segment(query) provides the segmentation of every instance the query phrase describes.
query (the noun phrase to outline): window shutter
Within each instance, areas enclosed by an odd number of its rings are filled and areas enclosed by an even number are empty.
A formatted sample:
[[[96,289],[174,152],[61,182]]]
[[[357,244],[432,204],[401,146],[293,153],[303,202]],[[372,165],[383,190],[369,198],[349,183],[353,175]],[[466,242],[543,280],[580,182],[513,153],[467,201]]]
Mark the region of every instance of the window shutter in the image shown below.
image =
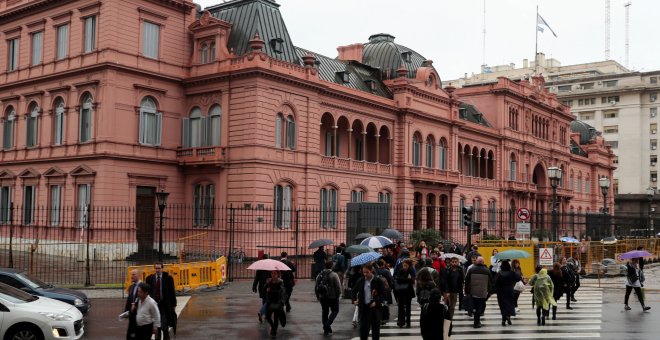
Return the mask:
[[[190,119],[188,118],[183,118],[182,121],[182,147],[185,148],[190,148]]]
[[[276,140],[275,142],[275,146],[279,148],[282,147],[282,121],[282,117],[279,115],[276,116],[275,136]]]
[[[146,122],[144,110],[140,110],[139,119],[139,129],[138,127],[139,133],[139,143],[141,144],[145,144],[146,135],[145,134],[145,126]]]
[[[155,134],[155,143],[156,147],[161,145],[162,133],[162,116],[163,116],[162,112],[158,112],[156,115]]]
[[[60,27],[59,25],[57,32],[58,36],[57,41],[57,59],[61,59],[65,57],[66,57],[68,49],[68,25],[61,25]]]

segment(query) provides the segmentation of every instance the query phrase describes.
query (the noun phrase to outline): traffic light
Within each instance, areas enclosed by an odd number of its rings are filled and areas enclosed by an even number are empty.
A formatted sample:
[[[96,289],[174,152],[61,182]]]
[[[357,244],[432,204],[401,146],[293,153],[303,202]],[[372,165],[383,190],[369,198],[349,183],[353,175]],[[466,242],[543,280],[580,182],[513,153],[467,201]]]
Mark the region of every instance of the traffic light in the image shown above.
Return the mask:
[[[481,222],[474,222],[473,225],[471,233],[475,235],[481,233]]]
[[[468,228],[469,231],[472,226],[473,208],[474,207],[468,206],[462,208],[463,220],[463,222],[464,226]]]

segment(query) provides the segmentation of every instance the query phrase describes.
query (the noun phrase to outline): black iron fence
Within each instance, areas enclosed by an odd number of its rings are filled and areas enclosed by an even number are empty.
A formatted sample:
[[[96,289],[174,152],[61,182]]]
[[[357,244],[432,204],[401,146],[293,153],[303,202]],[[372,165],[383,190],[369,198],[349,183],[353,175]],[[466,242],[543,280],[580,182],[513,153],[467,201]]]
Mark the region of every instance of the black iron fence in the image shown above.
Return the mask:
[[[266,254],[277,256],[285,250],[298,264],[298,277],[311,278],[311,256],[315,249],[307,249],[310,242],[319,239],[331,239],[337,244],[344,242],[350,245],[357,234],[367,232],[376,235],[386,228],[395,228],[403,234],[406,241],[414,240],[416,231],[432,229],[443,239],[462,245],[466,243],[468,235],[460,209],[422,206],[393,206],[375,203],[359,204],[349,204],[346,208],[331,210],[303,207],[275,209],[261,205],[246,204],[241,206],[168,206],[165,210],[161,234],[158,208],[115,207],[63,207],[52,209],[43,207],[17,206],[0,207],[0,266],[22,268],[51,283],[70,285],[91,285],[114,284],[125,281],[127,266],[157,261],[160,255],[165,262],[213,260],[222,255],[228,256],[230,279],[250,278],[253,273],[247,270],[248,264]],[[642,237],[655,236],[660,221],[649,215],[558,214],[532,212],[526,226],[521,226],[515,211],[496,209],[482,209],[475,212],[473,220],[482,224],[480,234],[472,236],[473,240],[505,238],[533,238],[552,240],[562,236],[599,240],[610,235]],[[520,232],[519,227],[528,227],[530,234]],[[162,246],[162,255],[157,251]]]

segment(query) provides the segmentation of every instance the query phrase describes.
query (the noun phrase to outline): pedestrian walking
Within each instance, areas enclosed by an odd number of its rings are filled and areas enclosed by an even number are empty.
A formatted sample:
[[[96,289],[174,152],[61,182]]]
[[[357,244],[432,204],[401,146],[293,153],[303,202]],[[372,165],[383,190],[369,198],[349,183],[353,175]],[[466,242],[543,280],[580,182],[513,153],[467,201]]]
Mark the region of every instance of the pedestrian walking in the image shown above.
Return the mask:
[[[559,262],[555,262],[553,265],[553,268],[548,274],[553,284],[553,299],[557,302],[560,300],[564,293],[567,289],[567,279],[563,271]],[[555,304],[552,308],[552,319],[556,321],[556,315],[557,307]],[[567,302],[570,303],[570,301]]]
[[[292,270],[288,271],[282,271],[282,280],[284,285],[285,291],[285,307],[287,313],[291,311],[290,299],[292,295],[293,288],[295,287],[296,281],[296,265],[292,261],[288,259],[288,254],[284,250],[281,254],[281,262],[288,266]]]
[[[263,322],[263,318],[266,313],[266,304],[267,300],[266,291],[266,284],[270,276],[270,272],[265,270],[257,270],[254,277],[253,281],[252,290],[254,293],[258,293],[262,301],[258,313],[258,319],[261,324]],[[267,259],[270,257],[266,254],[262,258]]]
[[[431,267],[437,271],[440,272],[444,270],[447,266],[444,260],[440,258],[440,253],[439,249],[435,248],[431,253],[431,258],[432,262]]]
[[[417,248],[415,249],[417,253],[417,258],[423,265],[428,257],[429,259],[429,251],[425,241],[423,239],[419,244]]]
[[[155,273],[147,277],[146,281],[152,289],[150,295],[157,304],[160,314],[160,320],[159,333],[155,340],[161,339],[166,340],[170,340],[169,327],[173,327],[175,333],[176,335],[176,314],[175,309],[177,302],[174,285],[174,280],[167,272],[163,271],[163,262],[154,264]]]
[[[580,261],[575,258],[571,257],[567,259],[567,268],[573,273],[574,279],[574,284],[571,290],[571,302],[577,302],[577,299],[575,298],[575,294],[580,287],[580,276],[581,268]]]
[[[497,255],[499,251],[497,249],[493,249],[492,254],[490,260],[491,264],[490,268],[491,272],[491,274],[493,277],[499,272],[500,268],[500,263],[495,257],[495,255]]]
[[[324,335],[332,334],[332,330],[331,326],[339,311],[339,299],[341,295],[341,286],[340,279],[337,273],[332,270],[334,265],[332,261],[327,261],[325,265],[325,269],[316,277],[315,292],[317,298],[321,305],[322,311],[322,322]]]
[[[642,271],[640,268],[638,258],[633,258],[626,264],[627,272],[625,285],[626,287],[624,303],[625,303],[624,308],[627,311],[632,309],[629,306],[629,298],[632,291],[634,289],[637,296],[644,311],[650,310],[652,308],[650,306],[646,306],[644,302],[644,295],[642,289],[642,280],[640,279]]]
[[[450,267],[446,271],[444,275],[446,277],[448,297],[448,304],[450,319],[454,320],[453,319],[455,310],[459,295],[463,290],[465,275],[463,271],[463,267],[460,266],[458,258],[452,258],[450,262]]]
[[[484,312],[486,307],[486,301],[492,291],[492,279],[489,269],[485,266],[483,257],[478,256],[474,265],[466,274],[465,287],[465,295],[471,297],[473,306],[472,312],[474,316],[474,328],[480,328],[483,326],[480,321],[480,319]]]
[[[529,283],[533,288],[533,295],[536,306],[537,322],[538,325],[545,325],[546,319],[549,315],[550,306],[556,307],[557,304],[553,296],[554,286],[552,279],[548,275],[547,269],[542,268],[530,279]]]
[[[514,304],[516,313],[520,312],[520,309],[518,307],[518,301],[521,294],[524,290],[525,285],[527,284],[527,280],[523,277],[522,268],[520,262],[517,258],[511,261],[512,271],[519,275],[521,279],[514,286]]]
[[[157,303],[149,294],[150,288],[148,284],[142,282],[137,285],[137,295],[138,297],[136,309],[136,324],[137,326],[135,339],[142,340],[150,340],[152,337],[152,333],[157,339],[160,332],[161,322],[161,317]]]
[[[410,258],[402,262],[400,269],[394,273],[395,289],[395,295],[397,296],[398,312],[397,325],[401,328],[405,326],[410,329],[411,325],[411,302],[415,295],[414,289],[415,285],[415,272],[413,266],[413,262]]]
[[[495,290],[499,307],[501,312],[502,320],[502,326],[512,325],[511,317],[516,315],[515,304],[515,292],[514,288],[515,284],[521,280],[520,275],[513,271],[509,262],[507,261],[503,261],[500,266],[500,270],[495,279]]]
[[[361,340],[367,340],[371,331],[372,340],[377,340],[380,338],[381,316],[382,311],[381,307],[385,301],[384,288],[384,284],[382,280],[376,278],[374,266],[370,264],[367,264],[362,267],[363,276],[357,281],[353,290],[353,303],[357,305],[359,309],[360,337]]]
[[[435,270],[429,267],[427,267],[417,272],[415,281],[417,301],[420,306],[422,306],[428,303],[430,299],[431,291],[437,287],[432,275],[431,271],[435,272]]]
[[[338,276],[343,286],[344,274],[348,267],[348,261],[344,255],[344,251],[342,247],[338,246],[335,253],[332,258],[333,265],[332,269]]]
[[[573,271],[568,267],[566,258],[561,258],[561,269],[563,280],[563,291],[566,295],[566,309],[570,310],[574,309],[570,306],[572,299],[572,292],[575,285],[575,276]]]
[[[280,277],[280,272],[275,270],[270,272],[271,276],[266,283],[266,301],[267,305],[266,310],[266,319],[271,327],[270,334],[271,338],[275,338],[277,334],[278,325],[285,327],[286,323],[286,315],[284,311],[284,300],[285,290],[283,282]]]
[[[376,272],[376,276],[382,278],[386,283],[384,292],[385,296],[385,303],[382,307],[381,325],[383,325],[390,320],[390,311],[389,306],[393,303],[392,294],[392,288],[395,285],[393,277],[388,267],[386,262],[381,258],[376,262],[375,266]]]
[[[445,320],[449,320],[450,318],[447,306],[442,303],[442,292],[435,287],[430,293],[429,301],[422,305],[420,316],[420,329],[423,340],[437,340],[444,339],[445,327]]]
[[[320,246],[313,254],[314,264],[313,269],[314,269],[313,273],[313,277],[316,277],[324,268],[327,257],[327,255],[325,251],[323,246]]]
[[[131,270],[130,275],[131,284],[128,289],[127,292],[128,295],[125,304],[124,312],[128,313],[128,317],[129,323],[126,336],[127,340],[136,339],[137,335],[137,328],[136,319],[138,296],[138,287],[141,282],[140,277],[140,272],[137,269]]]

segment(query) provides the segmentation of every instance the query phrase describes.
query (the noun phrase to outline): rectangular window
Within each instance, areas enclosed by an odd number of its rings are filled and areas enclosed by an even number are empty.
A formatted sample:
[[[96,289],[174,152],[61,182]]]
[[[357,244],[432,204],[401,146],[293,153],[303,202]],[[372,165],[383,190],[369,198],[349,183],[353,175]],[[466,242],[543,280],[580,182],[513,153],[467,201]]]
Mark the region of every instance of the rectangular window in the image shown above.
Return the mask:
[[[215,186],[212,184],[203,185],[199,184],[194,187],[194,220],[193,222],[194,226],[201,227],[212,226],[214,218],[214,208],[215,200],[214,202]]]
[[[292,196],[292,188],[288,185],[277,185],[274,189],[274,217],[273,221],[275,227],[280,228],[289,228],[291,225],[291,218]]]
[[[652,150],[656,150],[657,148],[657,139],[651,139],[650,142],[650,146]]]
[[[60,226],[61,197],[61,185],[50,185],[49,206],[49,220],[50,226]]]
[[[54,114],[53,130],[53,144],[56,145],[61,145],[63,141],[64,116],[64,114],[63,109],[56,109],[55,116]]]
[[[618,116],[618,111],[604,111],[603,114],[603,118],[617,118]]]
[[[378,197],[378,202],[381,203],[386,203],[391,204],[391,193],[387,192],[379,192]]]
[[[657,182],[657,171],[651,171],[650,176],[651,181],[653,182]]]
[[[12,71],[17,69],[19,65],[19,60],[20,42],[19,38],[13,38],[15,39],[8,40],[8,71]]]
[[[653,134],[657,134],[657,123],[654,123],[650,124],[650,133]]]
[[[286,147],[290,149],[295,149],[296,139],[296,126],[292,116],[288,116],[286,120],[287,123],[286,128]]]
[[[618,164],[618,156],[614,156],[613,159],[612,163],[614,164]]]
[[[433,153],[432,148],[433,148],[432,144],[427,142],[426,145],[426,157],[425,164],[426,162],[426,167],[431,168],[433,167]]]
[[[585,100],[583,99],[579,99],[578,102],[578,106],[582,106],[585,105]]]
[[[601,103],[604,104],[608,103],[610,104],[614,104],[619,102],[620,101],[620,97],[618,96],[611,96],[607,97],[602,97],[601,99]]]
[[[584,192],[586,193],[590,193],[590,180],[587,178],[585,178],[585,181],[584,186],[585,184]]]
[[[142,43],[142,53],[145,57],[154,59],[158,59],[159,53],[159,34],[160,26],[149,22],[143,22]]]
[[[649,97],[650,102],[654,102],[657,101],[658,94],[656,93],[651,93],[650,92]]]
[[[154,112],[147,110],[140,110],[140,120],[139,143],[147,145],[157,146],[161,144],[162,116],[162,112]]]
[[[68,54],[68,37],[69,25],[65,24],[57,27],[56,58],[58,60],[65,58]]]
[[[86,228],[88,225],[89,217],[89,213],[88,208],[91,202],[91,184],[79,184],[77,188],[77,198],[78,220],[78,224],[80,228]]]
[[[92,131],[92,108],[84,104],[81,110],[79,120],[80,118],[79,129],[80,129],[79,134],[79,141],[82,143],[89,141],[91,139]]]
[[[275,145],[277,148],[281,148],[282,146],[283,117],[282,116],[278,114],[276,117],[275,128]]]
[[[618,82],[618,80],[613,80],[609,81],[604,81],[603,83],[603,87],[613,87],[617,86]]]
[[[605,141],[606,146],[607,145],[610,145],[612,149],[617,149],[618,147],[618,141]]]
[[[35,196],[35,186],[24,186],[23,191],[23,225],[32,225],[34,221]]]
[[[578,115],[580,120],[593,120],[594,118],[594,112],[590,112],[592,111],[588,112],[583,112]]]
[[[351,193],[351,203],[359,203],[363,202],[363,200],[364,192],[357,190],[352,190]]]
[[[650,108],[650,118],[655,118],[657,115],[657,107],[654,107]]]
[[[439,147],[439,169],[444,170],[447,168],[447,150],[446,146],[441,144]]]
[[[515,160],[511,160],[510,163],[510,181],[516,181],[517,163]]]
[[[558,86],[558,91],[561,92],[568,92],[572,90],[572,86],[570,85],[566,85],[562,86]]]
[[[650,164],[651,166],[655,166],[657,162],[657,157],[658,159],[657,155],[650,155]]]
[[[480,222],[480,216],[481,212],[480,207],[480,200],[474,200],[473,203],[474,207],[473,222]]]
[[[12,198],[11,191],[12,193],[11,187],[7,186],[2,186],[0,189],[0,224],[8,224],[12,218]]]
[[[618,126],[604,126],[603,129],[603,133],[607,134],[611,134],[618,133]]]
[[[84,19],[84,53],[88,53],[93,51],[96,47],[96,16],[91,16]]]
[[[43,38],[43,32],[37,32],[32,34],[31,66],[32,65],[37,65],[41,64],[42,60]]]
[[[337,223],[337,191],[334,189],[321,189],[320,195],[321,213],[321,227],[326,228],[330,227],[332,228],[336,227]]]
[[[594,84],[593,82],[591,83],[584,83],[580,85],[582,89],[586,90],[588,89],[592,89],[594,88]]]

